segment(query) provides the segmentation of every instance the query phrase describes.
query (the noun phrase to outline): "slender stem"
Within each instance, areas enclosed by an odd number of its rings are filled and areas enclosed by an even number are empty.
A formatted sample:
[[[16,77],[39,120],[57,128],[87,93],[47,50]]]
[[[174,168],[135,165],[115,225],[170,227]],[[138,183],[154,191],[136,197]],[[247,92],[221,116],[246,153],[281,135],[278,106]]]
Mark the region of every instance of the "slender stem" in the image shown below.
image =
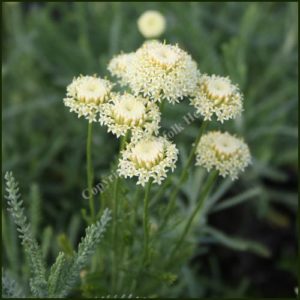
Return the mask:
[[[167,188],[172,184],[171,177],[169,177],[171,176],[167,177],[163,184],[161,185],[156,193],[152,198],[151,203],[152,201],[151,206],[155,206],[157,202],[158,201],[160,200],[163,195],[164,195]]]
[[[188,171],[192,163],[196,149],[203,133],[207,125],[207,121],[203,121],[200,128],[194,144],[191,150],[187,161],[181,173],[179,181],[171,193],[170,198],[166,211],[161,228],[163,228],[166,224],[171,213],[174,207],[176,201],[176,197],[179,191],[181,186],[187,178],[188,174]]]
[[[178,241],[175,245],[170,255],[169,261],[171,261],[175,254],[178,250],[184,241],[187,234],[188,233],[193,221],[195,217],[202,208],[205,201],[211,188],[213,185],[216,179],[218,174],[217,171],[212,171],[214,172],[211,172],[203,188],[195,208],[188,220],[180,237]]]
[[[147,184],[145,190],[144,203],[143,218],[143,222],[144,238],[143,253],[138,270],[135,277],[133,277],[133,278],[130,290],[132,292],[134,292],[136,288],[137,283],[139,279],[144,266],[147,265],[148,261],[149,247],[149,220],[148,216],[149,208],[149,198],[152,182],[151,178]]]
[[[113,207],[112,211],[113,215],[112,236],[112,263],[112,277],[111,284],[112,282],[111,291],[112,293],[115,292],[116,283],[117,279],[116,280],[117,272],[117,229],[118,209],[118,201],[117,197],[118,187],[118,176],[115,180],[114,184],[113,193]]]
[[[118,258],[118,248],[117,241],[118,237],[117,222],[119,218],[119,201],[118,197],[119,193],[119,188],[120,178],[116,177],[114,184],[113,191],[113,222],[112,237],[113,251],[112,272],[112,292],[114,292],[117,284],[117,278]],[[121,137],[120,144],[120,150],[116,160],[118,160],[121,151],[125,148],[126,144],[128,133],[126,135]]]
[[[133,233],[137,225],[136,224],[137,222],[138,210],[140,202],[140,194],[141,190],[140,190],[139,186],[136,186],[136,191],[134,197],[133,207],[133,211],[131,219],[131,230]],[[134,291],[136,286],[137,280],[136,280],[139,276],[137,275],[136,277],[132,276],[132,281],[131,286],[129,291],[132,292]],[[131,247],[130,251],[130,255],[133,256],[135,255],[133,249],[133,247]],[[138,269],[138,274],[140,274],[140,272]]]
[[[151,179],[150,179],[146,186],[145,192],[144,203],[143,221],[144,237],[144,244],[143,263],[147,263],[149,251],[149,207],[149,197],[152,181]]]
[[[88,187],[89,201],[90,213],[91,217],[91,221],[94,222],[95,218],[94,198],[92,193],[93,177],[94,177],[92,163],[92,155],[91,151],[92,145],[92,123],[91,121],[88,125],[88,129],[87,142],[86,149],[87,169],[87,177]]]
[[[134,196],[133,207],[133,211],[131,220],[132,230],[133,232],[135,225],[136,227],[136,222],[138,209],[140,201],[140,190],[139,186],[136,186],[136,191]]]

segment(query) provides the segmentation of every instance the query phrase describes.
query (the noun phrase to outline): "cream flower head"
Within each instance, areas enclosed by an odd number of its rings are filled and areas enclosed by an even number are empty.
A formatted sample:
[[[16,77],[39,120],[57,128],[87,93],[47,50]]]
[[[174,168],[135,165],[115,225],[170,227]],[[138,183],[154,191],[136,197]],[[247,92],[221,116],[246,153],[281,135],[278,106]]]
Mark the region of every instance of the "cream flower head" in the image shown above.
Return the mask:
[[[122,95],[116,94],[111,101],[103,105],[100,114],[100,120],[101,125],[105,125],[108,127],[108,131],[116,135],[117,137],[125,135],[128,130],[131,130],[133,140],[143,137],[141,136],[156,134],[158,133],[160,118],[160,112],[158,107],[156,104],[141,96],[134,96],[131,94],[126,93]]]
[[[196,63],[192,60],[191,56],[177,46],[164,44],[157,41],[149,41],[141,45],[143,46],[136,51],[136,54],[131,66],[128,71],[128,75],[129,85],[134,93],[137,94],[142,93],[145,97],[149,97],[155,101],[160,101],[164,99],[174,104],[184,97],[193,94],[196,87],[199,74]]]
[[[201,75],[198,83],[198,87],[196,90],[195,97],[191,99],[191,103],[204,118],[206,120],[211,120],[212,115],[214,114],[217,116],[217,120],[223,123],[223,121],[234,118],[240,115],[243,109],[242,105],[243,97],[239,90],[237,86],[232,83],[228,77],[223,77],[214,75],[210,76],[206,75]]]
[[[126,85],[128,82],[127,75],[128,77],[128,69],[131,65],[135,56],[135,53],[131,53],[123,54],[123,53],[116,56],[111,59],[108,65],[108,69],[112,75],[113,76],[117,77],[120,81],[121,86],[122,85]]]
[[[143,187],[150,179],[159,184],[166,178],[168,169],[174,170],[177,159],[178,153],[176,146],[163,137],[156,137],[152,136],[138,141],[130,142],[125,150],[122,151],[122,155],[118,167],[118,173],[126,178],[129,177],[137,176],[138,180],[137,184],[141,184]]]
[[[247,145],[244,141],[226,132],[223,133],[219,131],[212,131],[201,137],[201,138],[196,150],[196,165],[203,166],[209,171],[214,168],[218,171],[221,176],[225,177],[229,175],[233,179],[231,180],[237,179],[238,173],[244,170],[251,162],[251,158],[249,149]]]
[[[163,15],[157,11],[151,10],[144,12],[139,18],[137,22],[139,31],[140,31],[143,36],[147,38],[154,38],[159,36],[165,31],[166,23],[165,19]]]
[[[96,121],[96,116],[100,109],[100,106],[108,100],[110,96],[113,84],[109,81],[95,76],[82,76],[74,78],[71,84],[67,88],[67,95],[64,101],[65,106],[69,107],[71,112],[73,111],[78,114],[78,117],[84,116],[89,122]]]

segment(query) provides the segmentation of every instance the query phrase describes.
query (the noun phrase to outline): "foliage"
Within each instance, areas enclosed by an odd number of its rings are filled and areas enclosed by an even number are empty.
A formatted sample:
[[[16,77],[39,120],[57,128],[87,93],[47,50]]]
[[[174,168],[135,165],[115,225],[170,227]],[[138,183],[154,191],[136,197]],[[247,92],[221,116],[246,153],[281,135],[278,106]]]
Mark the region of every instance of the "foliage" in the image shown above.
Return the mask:
[[[23,202],[20,198],[18,183],[15,180],[11,172],[5,174],[6,183],[6,187],[9,211],[20,233],[20,238],[28,259],[30,269],[32,273],[30,280],[30,289],[32,294],[37,297],[60,297],[66,296],[75,285],[78,279],[80,271],[87,266],[89,260],[103,236],[103,235],[111,218],[109,209],[105,210],[100,220],[88,227],[87,227],[85,236],[82,240],[78,247],[78,252],[73,254],[71,258],[66,257],[64,253],[60,252],[49,273],[49,278],[47,278],[46,271],[40,248],[32,233],[31,228],[24,213]],[[2,279],[4,290],[4,295],[17,297],[18,295],[22,295],[17,286],[16,282],[11,279],[4,274]]]
[[[2,212],[3,265],[11,277],[4,277],[3,285],[9,294],[15,282],[22,286],[21,296],[32,294],[26,283],[31,277],[36,296],[47,292],[58,297],[66,295],[62,283],[69,281],[68,292],[85,264],[80,283],[73,293],[89,297],[130,294],[141,297],[196,297],[293,296],[293,289],[288,286],[284,291],[289,295],[276,294],[276,285],[271,279],[273,291],[256,288],[256,275],[239,273],[234,278],[234,266],[224,266],[221,253],[214,250],[218,244],[231,249],[236,257],[251,252],[259,256],[258,262],[272,265],[269,272],[283,268],[285,272],[281,278],[290,276],[296,285],[295,215],[297,210],[298,120],[298,92],[297,87],[298,41],[297,37],[298,3],[195,3],[84,3],[50,2],[44,3],[30,3],[3,4],[3,113],[2,117],[3,133],[2,174],[12,169],[21,180],[29,221],[25,217],[14,180],[10,177],[10,192],[13,217],[19,227],[26,254],[34,255],[25,260],[17,239],[17,233],[10,217]],[[137,31],[136,20],[145,9],[157,9],[167,18],[167,29],[163,38],[170,43],[177,43],[191,53],[203,73],[227,75],[240,86],[245,96],[245,111],[240,119],[225,123],[222,129],[244,136],[253,156],[253,164],[237,183],[227,180],[218,182],[192,229],[192,233],[172,263],[166,269],[167,251],[177,238],[196,201],[206,175],[201,169],[192,169],[186,182],[181,189],[172,220],[163,231],[157,230],[163,215],[161,208],[167,201],[178,174],[171,177],[163,188],[154,187],[150,201],[150,248],[151,266],[141,273],[137,272],[142,236],[142,189],[135,188],[134,181],[120,182],[120,200],[122,209],[118,221],[118,252],[120,256],[117,271],[118,286],[113,291],[111,285],[111,231],[103,240],[100,248],[94,249],[90,241],[100,238],[93,224],[88,232],[90,239],[83,239],[76,253],[71,254],[83,233],[84,225],[79,211],[89,205],[81,193],[86,189],[85,172],[85,143],[87,123],[69,112],[62,104],[66,86],[76,75],[96,73],[106,77],[106,67],[110,58],[121,51],[128,52],[135,50],[144,41]],[[199,120],[187,122],[184,118],[192,109],[185,100],[180,106],[166,105],[162,132],[172,133],[180,151],[179,171],[198,132]],[[111,168],[118,146],[115,139],[99,126],[95,126],[93,140],[94,183],[98,184],[111,175]],[[97,209],[100,216],[106,207],[112,208],[113,184],[108,179],[104,191],[95,195]],[[293,242],[271,243],[278,232],[290,232]],[[267,233],[260,231],[263,224],[271,228]],[[89,266],[86,260],[95,251]],[[219,125],[212,123],[211,130]],[[29,270],[34,271],[29,278]]]

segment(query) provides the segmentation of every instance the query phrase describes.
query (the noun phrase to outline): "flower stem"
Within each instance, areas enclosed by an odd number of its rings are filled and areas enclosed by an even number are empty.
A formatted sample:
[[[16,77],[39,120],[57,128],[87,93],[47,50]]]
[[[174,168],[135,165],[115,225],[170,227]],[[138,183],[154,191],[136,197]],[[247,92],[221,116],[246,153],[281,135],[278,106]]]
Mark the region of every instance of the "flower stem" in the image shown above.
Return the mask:
[[[115,180],[113,190],[113,210],[112,208],[113,213],[113,217],[112,238],[112,278],[111,282],[112,284],[111,289],[112,294],[115,290],[117,278],[116,279],[117,273],[117,229],[118,209],[118,201],[117,197],[118,191],[118,176]]]
[[[167,188],[169,188],[172,183],[171,181],[171,177],[169,177],[171,176],[167,177],[163,184],[161,185],[155,195],[153,196],[151,206],[155,206],[157,202],[158,201],[160,200],[163,195],[164,195]]]
[[[86,149],[87,169],[87,176],[88,188],[89,200],[90,214],[91,222],[94,222],[95,218],[94,198],[92,193],[93,177],[94,177],[92,163],[92,155],[91,151],[92,145],[92,122],[88,123],[88,129],[87,142]]]
[[[145,191],[144,204],[143,220],[144,238],[144,244],[143,259],[143,263],[145,263],[146,264],[148,260],[149,250],[149,206],[149,196],[152,182],[151,178],[147,183]]]
[[[118,258],[118,248],[119,250],[117,243],[118,235],[117,224],[119,217],[119,201],[118,197],[119,193],[119,186],[120,180],[118,176],[117,176],[114,183],[113,192],[113,218],[112,239],[113,248],[112,275],[112,292],[115,292],[115,290],[117,283],[117,278]],[[121,137],[120,146],[120,151],[117,157],[117,161],[118,160],[120,153],[125,147],[128,134],[124,135],[126,136]]]
[[[137,273],[136,274],[132,279],[132,283],[130,289],[131,292],[134,292],[136,288],[137,283],[141,275],[144,266],[146,266],[148,262],[149,246],[149,220],[148,216],[149,206],[149,199],[150,191],[152,183],[152,180],[150,179],[147,184],[145,190],[144,203],[143,220],[144,240],[143,250],[143,254],[141,258]]]
[[[198,202],[194,210],[188,220],[180,237],[178,241],[175,245],[170,255],[169,260],[171,262],[175,254],[178,250],[184,241],[187,234],[188,233],[193,221],[195,217],[198,213],[201,210],[210,190],[214,183],[217,177],[218,173],[217,171],[212,171],[214,172],[211,172],[204,186],[203,187],[202,191],[198,200]]]
[[[185,181],[186,180],[188,175],[188,171],[192,163],[196,149],[205,129],[207,125],[207,121],[203,121],[200,128],[194,144],[191,150],[187,161],[183,169],[178,183],[175,187],[171,193],[170,198],[163,221],[162,225],[161,226],[161,230],[165,226],[171,213],[172,212],[176,201],[176,197],[179,191],[181,186]]]

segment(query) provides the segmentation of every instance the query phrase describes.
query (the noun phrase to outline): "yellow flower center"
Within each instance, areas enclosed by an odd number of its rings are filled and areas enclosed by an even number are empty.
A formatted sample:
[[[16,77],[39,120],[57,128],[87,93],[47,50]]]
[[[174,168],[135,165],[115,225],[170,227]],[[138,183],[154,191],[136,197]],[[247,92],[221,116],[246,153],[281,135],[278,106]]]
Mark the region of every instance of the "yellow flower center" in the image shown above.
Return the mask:
[[[130,95],[123,95],[120,100],[121,101],[116,102],[116,103],[113,109],[113,115],[115,119],[119,124],[136,125],[141,125],[144,121],[145,119],[146,109],[144,104],[136,99],[134,96]]]
[[[177,53],[165,45],[158,45],[150,49],[149,50],[149,54],[151,58],[152,58],[154,62],[160,65],[169,67],[174,65],[178,61],[180,57],[179,57],[178,53]]]
[[[131,161],[137,166],[135,167],[142,168],[151,169],[152,167],[156,165],[163,159],[164,155],[164,147],[162,142],[161,141],[153,140],[148,140],[144,141],[141,141],[135,145],[133,149],[131,151]]]
[[[210,99],[214,101],[216,105],[218,105],[225,101],[225,103],[229,102],[233,93],[233,87],[230,81],[226,78],[218,78],[214,77],[216,78],[211,78],[206,81],[202,86],[202,91],[206,93],[209,97]]]
[[[81,82],[77,87],[77,96],[78,100],[84,102],[101,103],[107,93],[107,88],[105,84],[100,80],[97,78],[89,78],[91,79]]]
[[[228,157],[234,155],[237,151],[239,149],[240,145],[239,141],[233,137],[224,135],[220,135],[215,139],[213,147],[217,154],[222,157],[223,156]]]

